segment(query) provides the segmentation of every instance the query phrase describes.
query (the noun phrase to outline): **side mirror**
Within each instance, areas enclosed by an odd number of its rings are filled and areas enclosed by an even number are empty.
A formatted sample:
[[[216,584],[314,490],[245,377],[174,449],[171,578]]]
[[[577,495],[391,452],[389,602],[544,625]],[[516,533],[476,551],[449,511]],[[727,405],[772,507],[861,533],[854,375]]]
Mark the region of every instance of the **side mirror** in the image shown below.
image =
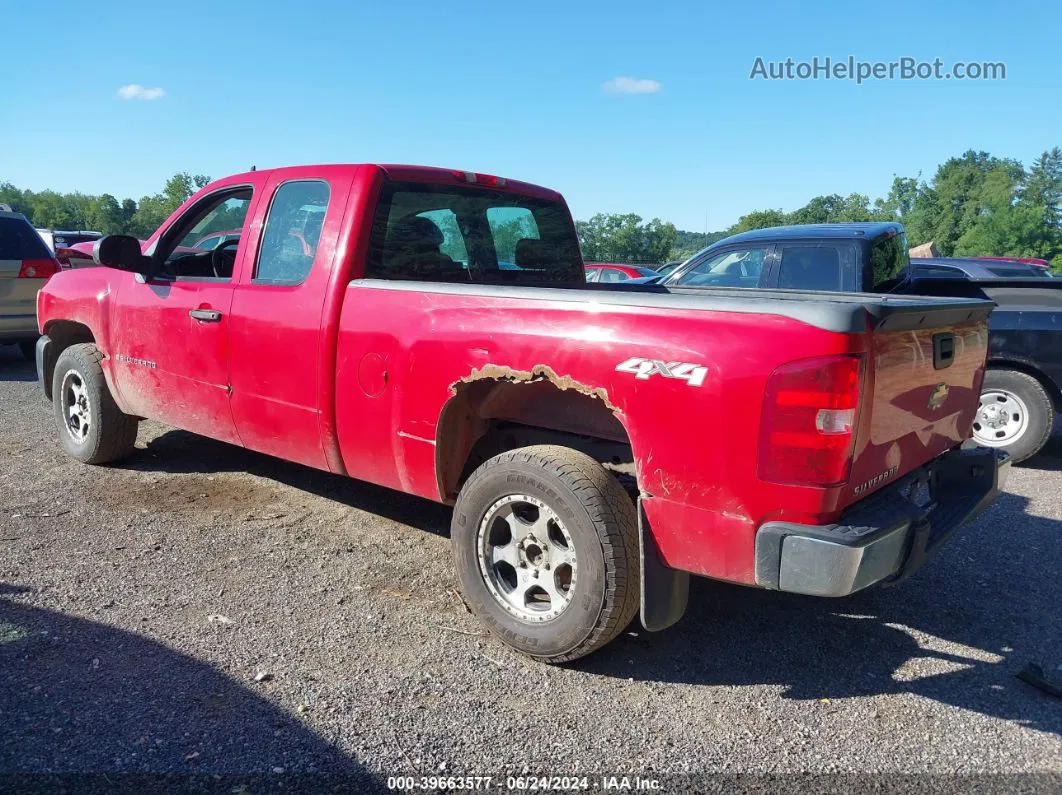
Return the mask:
[[[142,254],[140,243],[136,238],[125,235],[108,235],[96,241],[93,246],[92,258],[95,264],[125,271],[144,274],[148,272],[150,265],[150,259]]]

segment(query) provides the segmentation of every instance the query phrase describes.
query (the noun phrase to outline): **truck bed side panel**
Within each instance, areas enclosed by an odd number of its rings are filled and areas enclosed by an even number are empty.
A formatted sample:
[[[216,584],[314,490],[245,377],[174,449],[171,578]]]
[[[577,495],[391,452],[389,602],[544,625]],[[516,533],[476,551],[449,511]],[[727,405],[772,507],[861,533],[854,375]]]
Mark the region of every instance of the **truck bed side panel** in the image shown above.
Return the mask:
[[[348,288],[341,319],[337,361],[337,428],[344,465],[349,475],[438,500],[448,498],[439,491],[436,457],[439,418],[459,390],[481,378],[550,381],[559,389],[573,389],[592,397],[617,418],[630,436],[640,486],[666,561],[712,576],[751,582],[753,530],[774,505],[786,504],[795,515],[817,515],[837,509],[839,490],[799,489],[756,481],[755,451],[762,397],[767,376],[780,364],[800,357],[859,351],[867,335],[831,332],[788,318],[765,314],[680,309],[645,312],[636,306],[603,304],[591,294],[576,302],[512,297],[502,288],[494,295],[466,295],[450,290],[411,289],[357,280]],[[707,368],[703,384],[692,387],[686,380],[655,374],[642,378],[615,368],[634,357]]]

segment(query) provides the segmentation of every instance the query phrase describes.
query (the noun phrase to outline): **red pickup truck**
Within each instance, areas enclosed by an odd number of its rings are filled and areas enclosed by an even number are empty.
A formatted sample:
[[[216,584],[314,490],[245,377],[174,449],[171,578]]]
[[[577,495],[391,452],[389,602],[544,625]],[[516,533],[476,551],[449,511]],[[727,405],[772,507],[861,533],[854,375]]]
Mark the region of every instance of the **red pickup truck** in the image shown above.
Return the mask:
[[[1007,468],[1006,454],[960,448],[970,434],[984,371],[989,301],[903,296],[586,284],[574,223],[560,194],[540,187],[477,173],[408,166],[341,165],[255,171],[216,181],[188,200],[146,243],[116,235],[97,243],[94,267],[62,272],[39,291],[37,365],[43,392],[54,404],[60,443],[68,454],[89,464],[108,463],[130,452],[144,417],[268,454],[453,505],[452,545],[459,582],[469,607],[496,635],[518,650],[550,663],[571,660],[607,644],[639,613],[647,630],[666,628],[685,611],[689,574],[809,595],[838,596],[910,574],[948,535],[995,498]],[[222,229],[236,235],[209,251],[191,244]]]

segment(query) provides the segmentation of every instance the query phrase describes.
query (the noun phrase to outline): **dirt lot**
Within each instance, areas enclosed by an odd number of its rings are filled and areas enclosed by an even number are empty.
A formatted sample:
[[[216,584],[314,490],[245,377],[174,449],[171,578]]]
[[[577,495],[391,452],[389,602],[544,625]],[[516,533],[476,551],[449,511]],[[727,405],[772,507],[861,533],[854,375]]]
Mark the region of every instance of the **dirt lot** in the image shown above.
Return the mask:
[[[1062,773],[1062,703],[1014,678],[1029,660],[1062,677],[1062,443],[1013,475],[1008,493],[916,577],[895,589],[875,589],[839,602],[792,597],[697,580],[686,619],[667,632],[648,636],[635,625],[603,652],[564,669],[524,661],[484,634],[455,594],[447,535],[449,512],[442,506],[257,455],[148,422],[142,425],[136,455],[114,468],[87,468],[61,455],[50,415],[39,399],[32,369],[10,348],[0,347],[0,755],[0,771],[262,773],[281,782],[304,771],[394,774],[620,773],[759,772]]]

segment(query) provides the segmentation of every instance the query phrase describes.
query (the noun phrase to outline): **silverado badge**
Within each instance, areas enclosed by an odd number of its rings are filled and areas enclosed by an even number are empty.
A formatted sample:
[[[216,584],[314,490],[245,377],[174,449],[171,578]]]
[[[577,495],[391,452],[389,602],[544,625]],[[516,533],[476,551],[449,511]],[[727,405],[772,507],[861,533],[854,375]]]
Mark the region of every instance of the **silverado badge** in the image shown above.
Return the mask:
[[[946,400],[949,392],[949,388],[947,384],[941,383],[934,387],[929,397],[928,406],[929,410],[935,410],[941,407]]]

